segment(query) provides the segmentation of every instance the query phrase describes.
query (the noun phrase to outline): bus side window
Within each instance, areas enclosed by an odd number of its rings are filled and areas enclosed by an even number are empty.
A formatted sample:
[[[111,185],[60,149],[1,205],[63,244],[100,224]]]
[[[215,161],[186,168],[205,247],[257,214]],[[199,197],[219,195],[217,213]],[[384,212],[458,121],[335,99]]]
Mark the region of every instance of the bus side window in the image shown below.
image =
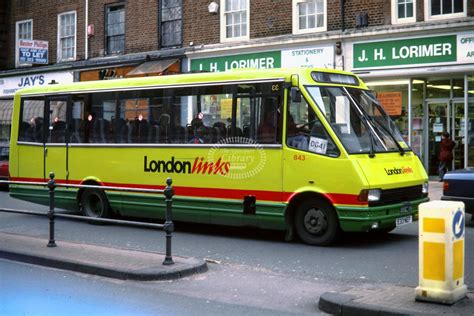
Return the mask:
[[[277,134],[279,118],[278,106],[278,102],[277,98],[273,97],[265,97],[260,99],[260,106],[257,110],[260,114],[260,118],[259,123],[257,129],[257,142],[267,144],[272,144],[277,143]]]
[[[287,114],[286,125],[287,145],[290,147],[305,151],[337,158],[340,154],[339,150],[329,135],[316,114],[303,97],[301,103],[291,102]]]
[[[43,98],[30,98],[28,99],[23,99],[21,106],[21,121],[19,127],[19,141],[35,142],[42,143],[44,142],[44,128],[43,124],[44,118],[44,112],[45,102]]]
[[[48,131],[48,135],[47,142],[50,143],[65,143],[66,139],[66,111],[67,103],[64,101],[50,101],[49,104],[50,113],[49,116],[49,123],[51,127]]]

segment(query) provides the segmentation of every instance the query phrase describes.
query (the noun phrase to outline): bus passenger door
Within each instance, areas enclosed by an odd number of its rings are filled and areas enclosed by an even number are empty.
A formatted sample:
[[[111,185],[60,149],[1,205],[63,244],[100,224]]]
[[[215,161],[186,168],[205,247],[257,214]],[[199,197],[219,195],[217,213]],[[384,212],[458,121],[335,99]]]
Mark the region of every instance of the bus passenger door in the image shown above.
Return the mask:
[[[47,126],[44,154],[44,172],[46,180],[48,180],[50,172],[54,172],[56,181],[66,183],[68,180],[68,158],[67,135],[67,124],[66,126],[68,110],[71,100],[70,96],[65,96],[61,97],[51,97],[46,99],[46,112],[45,119]]]
[[[12,173],[11,177],[17,177],[21,180],[30,181],[43,181],[45,176],[44,173],[44,130],[45,132],[44,119],[45,103],[42,97],[23,98],[22,103],[18,140],[18,153],[14,153],[18,155],[17,174]],[[14,154],[13,150],[10,150],[10,157]],[[10,159],[11,166],[13,166],[13,160]]]

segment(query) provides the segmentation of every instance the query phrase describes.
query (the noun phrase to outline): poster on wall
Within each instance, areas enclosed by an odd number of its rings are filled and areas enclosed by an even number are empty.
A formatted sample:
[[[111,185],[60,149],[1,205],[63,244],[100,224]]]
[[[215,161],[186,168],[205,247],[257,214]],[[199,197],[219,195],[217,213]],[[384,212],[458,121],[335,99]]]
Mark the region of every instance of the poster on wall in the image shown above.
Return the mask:
[[[444,127],[443,123],[434,123],[433,126],[433,132],[436,133],[443,133],[444,129]]]
[[[20,64],[48,64],[48,41],[32,40],[18,40],[18,60]]]
[[[377,98],[380,102],[387,114],[391,116],[400,116],[402,111],[402,92],[377,92]]]

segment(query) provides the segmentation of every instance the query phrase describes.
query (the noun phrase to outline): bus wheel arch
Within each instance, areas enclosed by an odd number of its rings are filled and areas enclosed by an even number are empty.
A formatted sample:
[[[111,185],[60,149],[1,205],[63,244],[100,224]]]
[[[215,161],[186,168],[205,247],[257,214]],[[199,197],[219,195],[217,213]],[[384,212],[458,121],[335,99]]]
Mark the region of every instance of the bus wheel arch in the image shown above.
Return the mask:
[[[340,234],[339,218],[335,208],[330,201],[324,195],[314,192],[303,192],[293,197],[290,201],[286,210],[285,217],[287,228],[287,238],[295,234],[304,242],[311,245],[326,246],[332,244]]]
[[[104,190],[92,188],[83,188],[78,191],[77,200],[80,209],[84,216],[99,218],[106,218],[110,216],[111,212],[110,206],[106,195]],[[100,184],[92,180],[88,180],[82,183],[84,185],[89,185],[100,186]]]

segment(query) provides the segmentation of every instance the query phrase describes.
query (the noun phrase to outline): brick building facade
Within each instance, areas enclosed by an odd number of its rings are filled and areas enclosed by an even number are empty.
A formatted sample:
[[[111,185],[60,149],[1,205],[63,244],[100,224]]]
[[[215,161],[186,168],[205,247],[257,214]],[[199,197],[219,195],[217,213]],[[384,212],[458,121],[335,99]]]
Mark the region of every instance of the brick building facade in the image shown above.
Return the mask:
[[[16,22],[32,19],[33,29],[33,39],[49,41],[49,66],[57,64],[58,26],[58,15],[64,12],[75,12],[76,18],[75,57],[73,61],[81,61],[107,56],[105,33],[107,7],[112,6],[123,5],[125,14],[125,48],[121,55],[146,53],[160,51],[161,2],[157,0],[122,1],[112,0],[86,1],[81,0],[45,1],[39,6],[37,2],[32,0],[13,1],[10,6],[4,1],[0,7],[0,43],[4,56],[0,71],[18,68],[15,61]],[[393,1],[369,0],[317,1],[325,4],[325,27],[322,31],[317,30],[300,35],[294,29],[292,12],[296,11],[295,1],[287,0],[249,0],[249,33],[247,38],[242,41],[230,41],[231,45],[254,46],[254,41],[273,43],[282,39],[287,42],[320,40],[329,35],[337,35],[341,40],[357,31],[388,30],[397,26],[392,20]],[[223,42],[220,33],[224,7],[224,1],[216,1],[219,6],[217,13],[209,13],[210,0],[182,0],[181,5],[181,40],[178,46],[193,51],[204,45],[217,46]],[[415,1],[416,20],[415,24],[403,25],[407,30],[425,21],[425,9],[429,1]],[[470,1],[464,1],[466,8],[464,8],[465,14],[461,19],[470,20],[474,14],[474,4]],[[359,19],[365,15],[368,23],[361,26]],[[85,6],[88,5],[87,22],[89,29],[85,26],[86,21]]]
[[[429,170],[433,166],[432,157],[437,145],[430,142],[435,133],[424,117],[433,102],[444,102],[445,112],[462,103],[464,123],[471,115],[474,121],[474,103],[470,97],[474,87],[474,2],[470,0],[389,0],[232,0],[232,8],[226,8],[226,0],[176,0],[172,1],[150,0],[123,1],[111,0],[73,0],[51,1],[15,0],[0,3],[0,98],[10,98],[17,87],[15,82],[23,76],[45,75],[48,81],[76,81],[204,70],[213,71],[242,67],[326,67],[348,70],[359,74],[382,99],[385,92],[396,92],[399,97],[392,117],[409,122],[400,125],[400,129]],[[25,39],[48,41],[48,64],[20,65],[17,44],[19,23],[25,20]],[[455,167],[474,166],[474,137],[471,145],[466,135],[458,135],[463,145],[455,160]],[[75,33],[65,34],[74,40],[59,49],[59,15],[71,13],[64,21],[74,23]],[[61,59],[58,53],[67,54],[68,58]],[[447,114],[446,121],[456,118]],[[449,95],[442,92],[449,86]],[[450,123],[445,127],[452,129],[454,125]],[[68,51],[73,44],[74,54]]]

